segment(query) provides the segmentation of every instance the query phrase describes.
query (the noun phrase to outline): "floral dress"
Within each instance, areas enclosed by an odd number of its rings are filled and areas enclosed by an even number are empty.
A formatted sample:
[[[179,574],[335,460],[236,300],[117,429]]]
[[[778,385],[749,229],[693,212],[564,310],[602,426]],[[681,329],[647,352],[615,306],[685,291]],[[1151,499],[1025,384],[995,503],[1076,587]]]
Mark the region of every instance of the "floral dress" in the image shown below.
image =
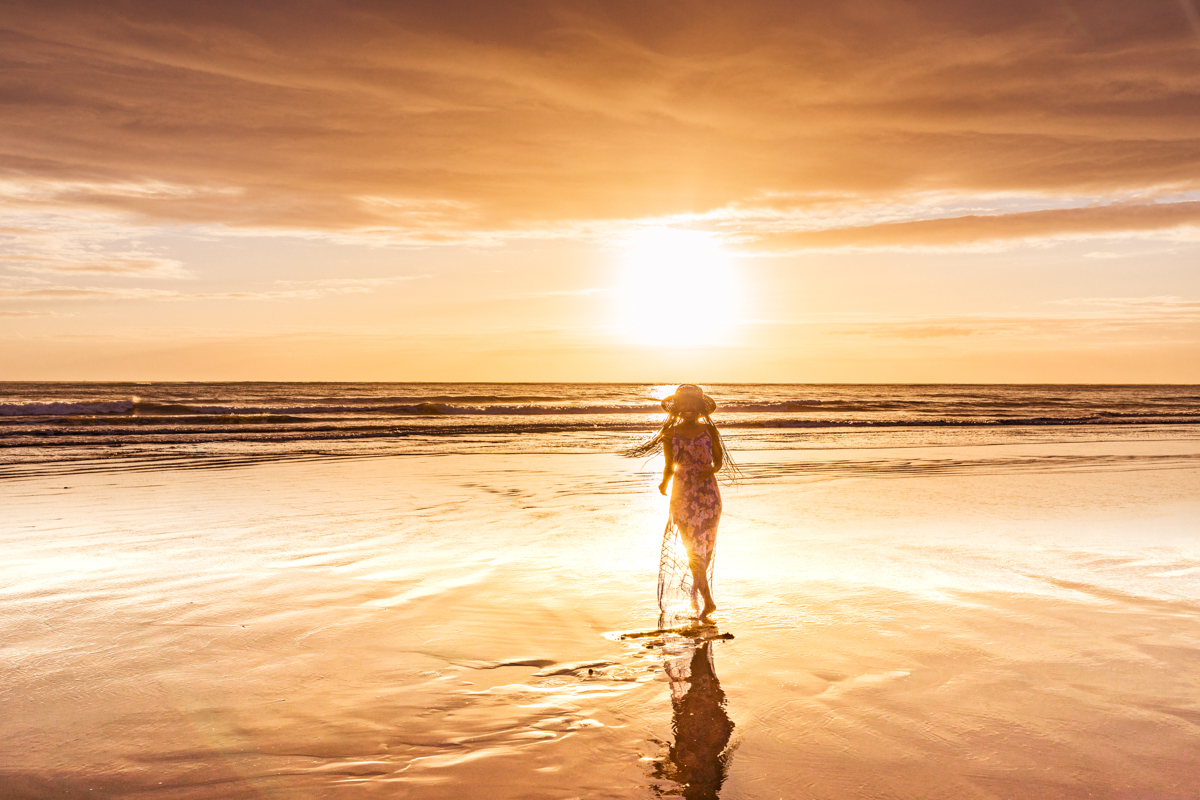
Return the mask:
[[[690,439],[675,433],[670,440],[675,468],[669,515],[663,538],[658,585],[658,599],[662,616],[660,623],[673,618],[693,616],[699,608],[699,598],[689,566],[689,556],[698,557],[712,587],[713,553],[722,504],[716,476],[701,471],[713,466],[712,440],[709,432],[705,431]]]
[[[670,504],[671,519],[678,528],[688,550],[707,562],[711,558],[722,508],[722,503],[716,477],[701,471],[713,467],[712,441],[707,430],[690,439],[677,433],[672,436],[672,451],[675,467],[674,480]]]

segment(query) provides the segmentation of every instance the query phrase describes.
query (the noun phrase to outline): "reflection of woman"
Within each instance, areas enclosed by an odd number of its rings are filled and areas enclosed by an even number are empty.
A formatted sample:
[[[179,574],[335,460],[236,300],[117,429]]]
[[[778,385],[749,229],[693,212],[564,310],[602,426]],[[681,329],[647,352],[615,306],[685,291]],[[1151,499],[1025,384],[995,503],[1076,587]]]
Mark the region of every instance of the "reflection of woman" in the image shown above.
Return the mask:
[[[668,659],[665,666],[671,681],[675,742],[669,749],[666,759],[658,763],[654,772],[655,777],[668,779],[683,786],[682,796],[690,800],[715,800],[725,778],[731,753],[726,749],[734,727],[725,710],[725,697],[714,669],[710,641],[697,644],[693,641],[682,658]]]
[[[727,464],[721,438],[710,416],[717,404],[696,385],[684,384],[661,403],[669,418],[654,438],[625,452],[631,456],[646,456],[663,449],[666,464],[659,490],[664,494],[673,479],[668,523],[664,535],[659,580],[659,604],[663,614],[678,613],[676,594],[681,594],[690,601],[693,613],[705,620],[717,608],[711,592],[712,558],[722,506],[716,475]],[[684,551],[682,559],[676,556],[680,542]],[[685,560],[685,569],[679,562]]]

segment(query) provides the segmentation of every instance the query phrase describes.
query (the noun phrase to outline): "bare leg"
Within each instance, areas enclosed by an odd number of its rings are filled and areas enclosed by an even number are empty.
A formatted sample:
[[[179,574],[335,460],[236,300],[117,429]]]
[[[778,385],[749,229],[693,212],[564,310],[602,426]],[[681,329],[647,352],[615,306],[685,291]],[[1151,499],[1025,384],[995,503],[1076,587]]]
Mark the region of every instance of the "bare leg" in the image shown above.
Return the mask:
[[[699,617],[705,621],[717,607],[712,597],[707,575],[707,562],[689,549],[689,565],[693,580],[693,584],[700,593],[704,601],[704,606]]]
[[[692,605],[702,621],[709,621],[708,617],[717,607],[711,595],[711,590],[708,580],[708,561],[696,553],[692,532],[676,521],[681,541],[687,554],[689,568],[692,578],[692,584],[695,590],[692,594]],[[704,602],[703,608],[699,608],[695,595],[698,591]]]

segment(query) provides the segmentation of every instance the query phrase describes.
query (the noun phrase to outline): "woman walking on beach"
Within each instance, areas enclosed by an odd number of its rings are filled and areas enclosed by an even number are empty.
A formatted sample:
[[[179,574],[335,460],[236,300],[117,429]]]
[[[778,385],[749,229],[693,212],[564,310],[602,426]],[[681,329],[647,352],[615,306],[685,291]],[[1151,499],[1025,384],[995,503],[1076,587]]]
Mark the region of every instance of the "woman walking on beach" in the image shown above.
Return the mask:
[[[660,609],[664,615],[681,615],[680,600],[688,600],[693,613],[705,622],[716,608],[711,589],[714,547],[722,506],[716,475],[727,463],[720,435],[710,417],[717,404],[696,385],[683,384],[661,402],[669,417],[656,437],[625,452],[630,456],[648,456],[662,449],[665,457],[665,467],[659,489],[664,496],[672,483],[669,518],[664,535],[660,565],[658,593]]]

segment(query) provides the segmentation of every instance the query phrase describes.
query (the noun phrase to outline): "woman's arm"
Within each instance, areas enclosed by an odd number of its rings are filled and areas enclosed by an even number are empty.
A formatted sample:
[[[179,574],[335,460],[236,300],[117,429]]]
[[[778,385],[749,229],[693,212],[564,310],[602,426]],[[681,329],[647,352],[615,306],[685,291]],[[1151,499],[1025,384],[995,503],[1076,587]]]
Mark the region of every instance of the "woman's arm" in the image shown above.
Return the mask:
[[[663,433],[663,448],[665,459],[665,463],[662,481],[659,486],[660,493],[666,496],[666,490],[674,471],[673,457],[672,436],[670,432]]]
[[[715,474],[720,471],[723,465],[723,449],[720,437],[715,425],[710,421],[706,420],[706,424],[709,432],[710,441],[712,446],[713,463],[712,474]]]

